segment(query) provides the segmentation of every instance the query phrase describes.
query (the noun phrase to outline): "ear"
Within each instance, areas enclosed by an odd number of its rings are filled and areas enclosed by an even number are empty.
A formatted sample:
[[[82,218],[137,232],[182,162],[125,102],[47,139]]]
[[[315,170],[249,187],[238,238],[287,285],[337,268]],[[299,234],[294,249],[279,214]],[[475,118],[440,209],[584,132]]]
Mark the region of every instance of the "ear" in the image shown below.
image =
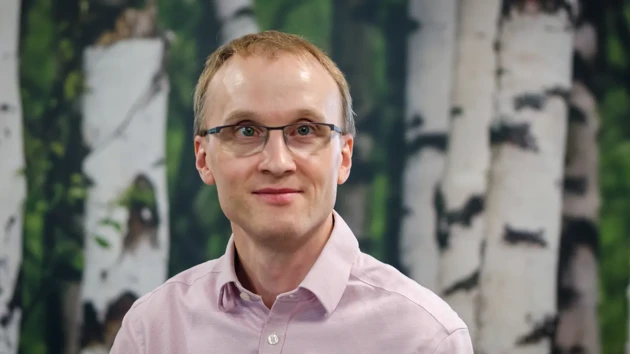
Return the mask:
[[[342,184],[346,182],[349,177],[352,163],[352,159],[354,139],[352,135],[341,135],[341,142],[342,146],[341,151],[341,158],[340,167],[338,173],[338,184]]]
[[[194,142],[195,158],[195,165],[202,180],[205,184],[210,185],[215,184],[215,179],[213,175],[209,161],[209,157],[207,153],[208,146],[209,142],[200,136],[195,136]]]

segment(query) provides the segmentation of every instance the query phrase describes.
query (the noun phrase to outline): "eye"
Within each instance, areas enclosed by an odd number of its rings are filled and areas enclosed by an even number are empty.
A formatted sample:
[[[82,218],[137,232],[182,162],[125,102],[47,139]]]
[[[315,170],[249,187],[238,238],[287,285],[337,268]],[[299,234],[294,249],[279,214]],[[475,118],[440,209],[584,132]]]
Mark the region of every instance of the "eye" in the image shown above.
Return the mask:
[[[297,128],[297,133],[302,136],[308,135],[308,134],[312,132],[313,128],[311,125],[302,125]]]
[[[252,137],[256,135],[256,131],[255,127],[251,126],[241,126],[236,129],[236,133],[246,137]]]

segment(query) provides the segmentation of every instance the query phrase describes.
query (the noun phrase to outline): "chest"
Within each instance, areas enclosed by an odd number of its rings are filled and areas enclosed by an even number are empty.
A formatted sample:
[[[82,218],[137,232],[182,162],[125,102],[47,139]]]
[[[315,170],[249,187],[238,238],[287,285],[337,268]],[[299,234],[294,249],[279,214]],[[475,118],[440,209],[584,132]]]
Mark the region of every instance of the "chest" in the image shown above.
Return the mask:
[[[201,354],[208,353],[287,354],[298,353],[302,354],[315,353],[410,353],[417,352],[417,336],[412,335],[389,316],[374,309],[340,309],[328,317],[320,305],[313,301],[276,303],[270,312],[258,304],[242,304],[231,311],[226,313],[218,312],[198,313],[188,318],[190,322],[185,324],[171,323],[176,326],[184,325],[187,329],[177,338],[159,338],[155,343],[164,340],[164,344],[154,348],[152,353],[169,348],[168,353],[190,353]],[[176,347],[171,344],[180,343]]]

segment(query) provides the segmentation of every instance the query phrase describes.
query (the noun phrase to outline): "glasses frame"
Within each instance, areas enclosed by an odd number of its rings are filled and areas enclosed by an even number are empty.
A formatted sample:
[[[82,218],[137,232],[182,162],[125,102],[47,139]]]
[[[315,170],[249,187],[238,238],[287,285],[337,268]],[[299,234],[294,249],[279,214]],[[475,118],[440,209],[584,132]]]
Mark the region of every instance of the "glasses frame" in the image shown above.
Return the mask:
[[[266,126],[258,124],[251,123],[243,124],[233,124],[213,127],[202,132],[199,136],[205,137],[205,136],[218,134],[222,129],[236,127],[241,127],[245,126],[250,127],[255,127],[262,128],[266,129],[266,132],[263,144],[262,145],[262,150],[266,145],[270,135],[270,131],[275,130],[283,130],[283,138],[288,147],[287,135],[284,132],[284,128],[290,127],[310,124],[311,125],[318,125],[328,127],[331,131],[339,133],[341,135],[345,135],[342,129],[336,125],[331,123],[315,122],[309,122],[303,122],[293,123],[281,126]]]
[[[244,126],[248,126],[264,128],[268,131],[275,130],[283,130],[288,127],[308,124],[312,124],[326,126],[330,128],[331,130],[343,135],[344,134],[341,128],[335,125],[336,124],[317,122],[304,122],[300,123],[293,123],[282,126],[266,126],[258,124],[235,124],[219,126],[208,129],[202,132],[199,136],[204,136],[216,134],[220,133],[221,130],[225,128],[237,127]],[[266,135],[265,139],[268,139],[269,134]]]

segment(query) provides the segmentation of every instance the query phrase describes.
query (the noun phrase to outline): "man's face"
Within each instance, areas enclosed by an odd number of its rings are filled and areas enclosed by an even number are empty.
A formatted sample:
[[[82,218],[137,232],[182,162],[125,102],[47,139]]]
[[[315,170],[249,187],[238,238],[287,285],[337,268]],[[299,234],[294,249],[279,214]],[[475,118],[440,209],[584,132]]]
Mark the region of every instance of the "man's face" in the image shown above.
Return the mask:
[[[208,185],[216,184],[220,205],[235,229],[239,228],[259,242],[277,244],[278,239],[285,239],[288,243],[304,241],[296,238],[307,234],[327,219],[335,204],[337,185],[345,182],[349,176],[353,143],[352,136],[333,133],[328,143],[321,148],[308,153],[292,151],[286,144],[281,130],[270,130],[265,147],[259,153],[243,156],[225,148],[225,142],[217,136],[195,137],[196,166],[203,181]],[[273,126],[309,121],[329,123],[342,127],[342,109],[339,91],[331,75],[312,57],[305,58],[286,53],[272,58],[261,55],[253,55],[246,58],[234,56],[214,76],[208,87],[205,122],[208,128],[230,124],[242,124],[246,123]],[[240,117],[234,118],[235,112],[241,112]],[[290,193],[281,193],[284,188]]]

